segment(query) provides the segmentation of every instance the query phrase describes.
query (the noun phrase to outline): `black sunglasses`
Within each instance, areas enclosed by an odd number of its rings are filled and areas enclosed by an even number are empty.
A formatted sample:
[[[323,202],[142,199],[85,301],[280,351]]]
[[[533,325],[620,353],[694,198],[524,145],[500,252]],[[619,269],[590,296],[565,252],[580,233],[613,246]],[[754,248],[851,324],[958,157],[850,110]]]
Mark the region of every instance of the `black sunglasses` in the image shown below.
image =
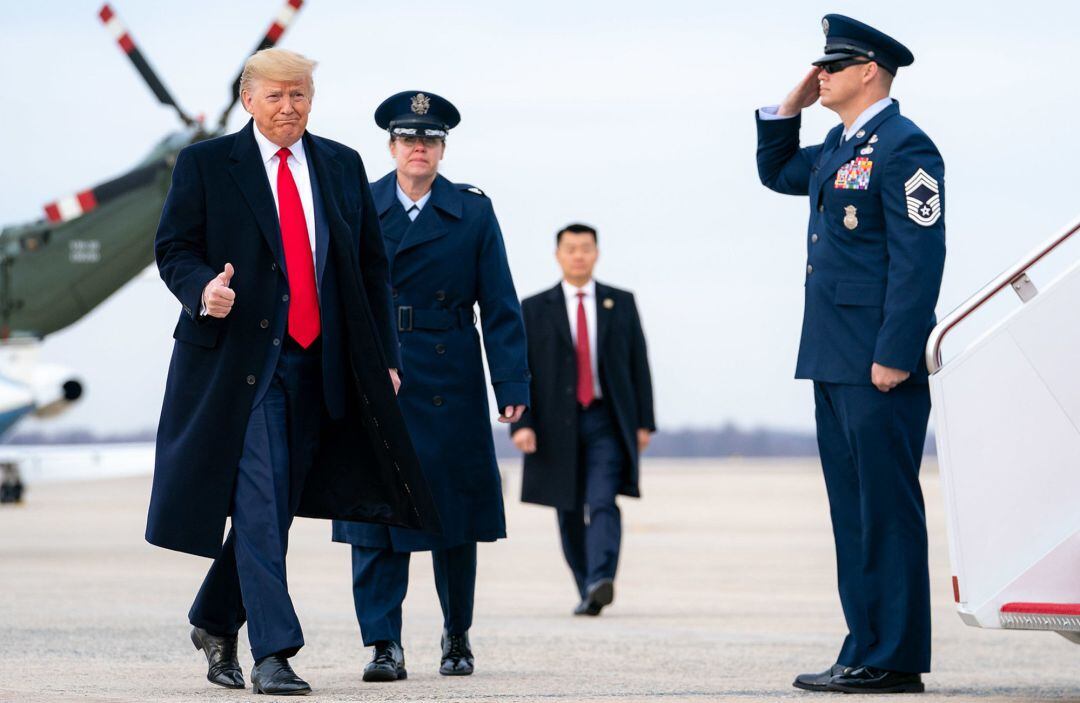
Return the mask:
[[[863,58],[852,58],[848,59],[843,59],[819,65],[825,72],[831,75],[842,71],[851,66],[871,63],[871,61]]]

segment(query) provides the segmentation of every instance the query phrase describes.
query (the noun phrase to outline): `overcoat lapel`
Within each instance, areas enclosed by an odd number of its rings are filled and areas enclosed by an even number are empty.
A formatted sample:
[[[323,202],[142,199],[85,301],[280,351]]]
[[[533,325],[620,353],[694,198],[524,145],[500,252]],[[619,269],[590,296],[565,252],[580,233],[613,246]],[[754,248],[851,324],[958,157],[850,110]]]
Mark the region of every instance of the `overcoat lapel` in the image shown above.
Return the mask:
[[[595,286],[596,300],[596,307],[598,360],[603,357],[599,355],[599,351],[605,349],[605,341],[611,326],[613,316],[615,312],[614,307],[614,299],[609,288],[597,282]]]
[[[546,301],[549,308],[549,314],[559,337],[571,351],[574,347],[573,340],[571,334],[565,299],[563,292],[561,283],[558,284],[546,294]]]
[[[250,121],[237,135],[229,158],[232,162],[229,171],[252,211],[260,229],[275,259],[282,271],[285,269],[277,211],[263,162],[254,137],[254,122]]]

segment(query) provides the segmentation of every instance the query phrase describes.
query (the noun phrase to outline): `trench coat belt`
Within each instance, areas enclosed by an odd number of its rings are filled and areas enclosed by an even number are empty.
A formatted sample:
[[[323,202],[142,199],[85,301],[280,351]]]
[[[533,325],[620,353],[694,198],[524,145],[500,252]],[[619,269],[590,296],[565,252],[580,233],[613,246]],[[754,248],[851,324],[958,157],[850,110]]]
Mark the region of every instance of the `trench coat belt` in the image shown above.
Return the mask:
[[[410,306],[397,306],[398,332],[410,332],[414,330],[446,330],[454,328],[461,328],[475,323],[473,310],[465,308],[441,309],[423,309]]]

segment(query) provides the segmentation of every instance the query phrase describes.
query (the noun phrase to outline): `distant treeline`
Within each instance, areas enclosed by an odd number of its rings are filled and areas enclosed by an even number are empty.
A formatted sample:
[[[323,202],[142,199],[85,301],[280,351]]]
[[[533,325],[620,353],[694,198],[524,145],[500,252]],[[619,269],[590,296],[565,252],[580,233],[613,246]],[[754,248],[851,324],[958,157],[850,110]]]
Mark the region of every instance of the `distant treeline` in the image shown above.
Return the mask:
[[[648,451],[650,457],[686,458],[699,457],[810,457],[818,455],[814,433],[763,428],[744,430],[730,422],[722,428],[662,430],[655,435]],[[19,431],[4,440],[5,445],[58,445],[154,442],[155,430],[148,428],[143,430],[118,433],[98,433],[85,429],[71,429],[59,431]],[[501,459],[517,458],[521,455],[512,444],[504,426],[496,426],[494,432],[496,454]],[[926,453],[932,456],[935,452],[934,438],[928,437]]]

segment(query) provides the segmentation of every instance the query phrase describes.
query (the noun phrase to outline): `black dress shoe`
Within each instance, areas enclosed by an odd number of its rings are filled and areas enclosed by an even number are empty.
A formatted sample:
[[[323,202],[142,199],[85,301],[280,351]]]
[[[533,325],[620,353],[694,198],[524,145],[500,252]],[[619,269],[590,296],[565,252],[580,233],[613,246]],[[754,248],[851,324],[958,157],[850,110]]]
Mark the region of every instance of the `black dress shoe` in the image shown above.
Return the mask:
[[[407,678],[403,650],[398,642],[390,641],[382,641],[375,644],[373,656],[371,662],[365,666],[363,674],[363,682],[384,682],[402,680]]]
[[[599,615],[602,609],[613,602],[614,596],[613,579],[601,579],[588,587],[585,597],[574,611],[574,615],[595,616]]]
[[[282,695],[306,695],[312,692],[309,684],[296,675],[285,656],[271,655],[256,663],[251,673],[253,692],[257,694]]]
[[[830,669],[816,674],[801,674],[797,676],[793,683],[794,687],[809,691],[829,691],[829,681],[835,676],[848,673],[852,668],[839,664],[834,664]]]
[[[913,673],[895,672],[868,666],[862,666],[840,675],[833,677],[828,684],[828,690],[849,693],[922,693],[925,689],[919,673]]]
[[[471,675],[474,671],[474,659],[467,632],[459,635],[450,635],[444,630],[442,637],[442,659],[439,673],[448,676],[464,676]]]
[[[191,639],[196,649],[203,651],[207,659],[208,665],[207,680],[217,685],[233,689],[245,689],[245,683],[237,657],[237,636],[216,636],[199,627],[194,627],[191,633]]]

